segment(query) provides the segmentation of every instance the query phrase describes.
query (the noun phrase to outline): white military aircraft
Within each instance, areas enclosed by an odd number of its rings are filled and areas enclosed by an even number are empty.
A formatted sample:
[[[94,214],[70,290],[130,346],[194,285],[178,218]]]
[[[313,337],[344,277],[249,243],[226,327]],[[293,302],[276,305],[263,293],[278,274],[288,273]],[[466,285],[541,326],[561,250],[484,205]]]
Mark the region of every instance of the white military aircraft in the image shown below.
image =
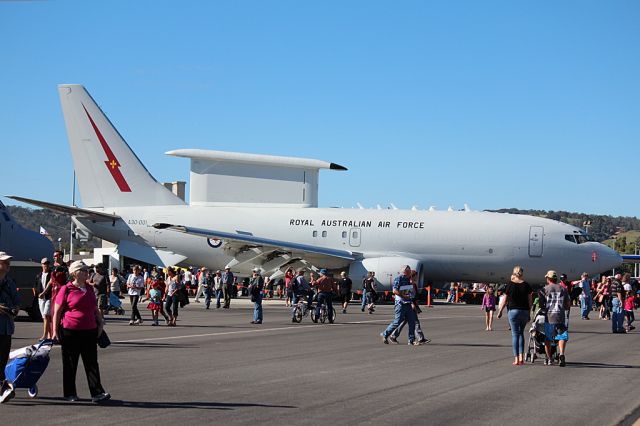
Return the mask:
[[[479,282],[503,282],[508,280],[514,265],[523,265],[529,282],[541,282],[548,268],[576,277],[583,272],[594,274],[616,267],[622,262],[620,255],[609,247],[592,241],[581,229],[556,221],[530,216],[468,211],[439,211],[317,208],[319,169],[347,170],[340,165],[317,160],[190,149],[171,151],[166,154],[191,159],[190,204],[186,203],[153,178],[82,85],[59,85],[59,91],[83,208],[65,206],[18,197],[13,199],[71,214],[80,229],[117,244],[120,255],[159,265],[187,264],[219,269],[228,266],[240,274],[248,274],[257,266],[267,276],[278,277],[288,268],[348,270],[354,281],[363,277],[367,271],[374,271],[383,289],[387,289],[402,265],[407,264],[419,273],[420,283],[456,281]]]

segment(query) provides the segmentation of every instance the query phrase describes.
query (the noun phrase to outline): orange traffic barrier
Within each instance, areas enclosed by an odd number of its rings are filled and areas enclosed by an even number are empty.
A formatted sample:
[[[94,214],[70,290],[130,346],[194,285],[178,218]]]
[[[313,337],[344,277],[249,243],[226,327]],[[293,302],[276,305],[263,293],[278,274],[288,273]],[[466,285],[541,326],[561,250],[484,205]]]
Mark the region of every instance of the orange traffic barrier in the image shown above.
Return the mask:
[[[427,286],[427,307],[432,307],[431,300],[431,285]]]

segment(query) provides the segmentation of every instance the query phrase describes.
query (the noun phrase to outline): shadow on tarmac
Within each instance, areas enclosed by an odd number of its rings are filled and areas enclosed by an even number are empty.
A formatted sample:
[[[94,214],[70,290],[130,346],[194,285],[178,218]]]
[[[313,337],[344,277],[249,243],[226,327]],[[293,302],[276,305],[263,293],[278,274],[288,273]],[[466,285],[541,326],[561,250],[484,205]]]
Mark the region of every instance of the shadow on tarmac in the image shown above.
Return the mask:
[[[636,365],[632,365],[608,364],[600,363],[578,362],[567,362],[567,367],[578,368],[599,368],[622,369],[636,369],[640,368],[640,366]]]
[[[495,344],[486,344],[478,343],[480,344],[466,343],[429,343],[428,346],[436,346],[459,347],[511,347],[511,345]]]
[[[68,402],[60,397],[38,397],[38,399],[32,400],[27,400],[13,399],[12,405],[26,406],[47,405],[65,405],[103,407],[116,407],[146,409],[161,409],[172,408],[185,409],[222,410],[228,411],[241,408],[252,408],[256,407],[263,408],[273,408],[296,409],[300,407],[287,405],[276,405],[253,403],[235,403],[213,402],[166,402],[154,401],[150,402],[144,401],[127,401],[111,399],[100,404],[94,404],[89,399],[81,400],[74,402]]]
[[[177,344],[165,343],[138,342],[137,342],[113,342],[112,346],[116,347],[121,346],[119,347],[136,348],[163,348],[161,349],[168,348],[198,348],[198,345],[186,345],[182,344],[182,345]]]

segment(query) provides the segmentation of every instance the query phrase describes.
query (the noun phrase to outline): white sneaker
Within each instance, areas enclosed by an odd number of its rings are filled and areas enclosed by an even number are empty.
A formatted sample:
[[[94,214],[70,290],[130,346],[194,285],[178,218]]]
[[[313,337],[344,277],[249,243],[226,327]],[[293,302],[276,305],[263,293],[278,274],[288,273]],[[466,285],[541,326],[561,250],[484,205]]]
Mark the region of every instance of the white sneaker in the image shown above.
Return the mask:
[[[142,324],[142,320],[136,320],[132,323],[135,325],[137,325]]]
[[[132,320],[129,322],[129,325],[136,325],[137,323]]]
[[[13,384],[10,383],[5,381],[1,389],[0,396],[0,404],[5,403],[12,399],[15,395]]]

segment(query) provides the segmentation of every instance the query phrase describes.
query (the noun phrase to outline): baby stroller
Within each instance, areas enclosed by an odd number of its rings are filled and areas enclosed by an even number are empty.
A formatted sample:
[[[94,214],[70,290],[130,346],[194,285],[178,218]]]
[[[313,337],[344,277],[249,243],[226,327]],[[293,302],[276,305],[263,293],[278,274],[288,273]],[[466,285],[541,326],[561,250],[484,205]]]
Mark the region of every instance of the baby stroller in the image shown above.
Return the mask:
[[[529,362],[533,364],[537,358],[546,357],[545,346],[545,338],[544,327],[546,315],[542,309],[537,309],[535,316],[529,331],[529,339],[527,351],[525,355],[525,362]],[[559,358],[558,351],[556,350],[557,342],[553,341],[551,343],[551,349],[552,357],[556,362]]]
[[[28,397],[35,398],[38,393],[37,382],[45,371],[48,365],[50,358],[50,351],[53,344],[53,340],[45,340],[35,345],[25,347],[12,351],[9,356],[9,361],[5,369],[5,375],[8,381],[12,382],[14,389],[21,388],[27,389]]]
[[[122,307],[122,302],[115,294],[111,292],[109,295],[109,299],[107,309],[107,314],[109,311],[113,311],[118,315],[124,315],[125,311]]]

